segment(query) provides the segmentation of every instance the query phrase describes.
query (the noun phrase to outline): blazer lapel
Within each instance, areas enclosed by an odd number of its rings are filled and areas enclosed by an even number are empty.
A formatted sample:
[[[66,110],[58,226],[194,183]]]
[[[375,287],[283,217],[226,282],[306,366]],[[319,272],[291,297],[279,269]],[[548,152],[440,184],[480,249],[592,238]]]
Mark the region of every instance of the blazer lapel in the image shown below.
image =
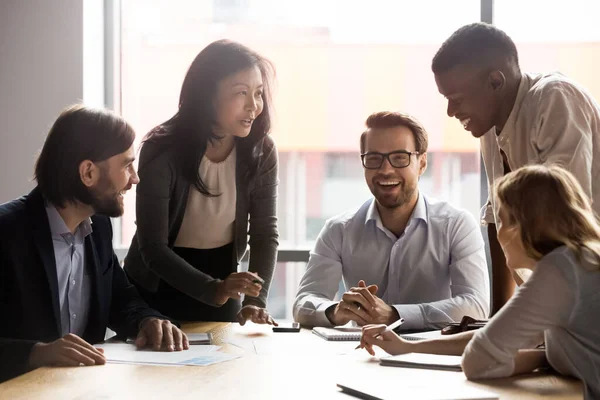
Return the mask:
[[[93,343],[104,339],[102,338],[94,338],[88,337],[96,332],[103,331],[104,327],[97,328],[97,326],[102,319],[102,315],[107,311],[102,309],[103,302],[100,301],[100,297],[104,291],[102,285],[103,279],[103,272],[100,267],[100,261],[92,233],[85,238],[86,268],[92,280],[92,294],[90,298],[90,308],[88,316],[88,324],[87,324],[85,337],[90,339]]]
[[[45,209],[44,199],[37,188],[32,191],[28,197],[28,204],[32,232],[33,241],[37,249],[45,271],[51,295],[52,306],[59,337],[61,332],[61,323],[58,286],[55,256],[48,219]]]

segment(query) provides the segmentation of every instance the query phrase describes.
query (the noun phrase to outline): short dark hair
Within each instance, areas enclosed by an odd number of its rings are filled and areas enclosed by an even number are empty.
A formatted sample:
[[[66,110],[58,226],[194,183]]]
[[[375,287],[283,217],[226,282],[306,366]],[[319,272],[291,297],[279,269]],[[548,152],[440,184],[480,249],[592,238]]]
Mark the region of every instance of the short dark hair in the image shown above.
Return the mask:
[[[107,110],[90,108],[78,104],[67,108],[60,115],[51,128],[35,165],[35,179],[41,192],[47,201],[56,206],[63,207],[68,203],[73,203],[77,201],[87,204],[91,204],[92,200],[90,193],[81,180],[79,172],[79,165],[84,161],[100,162],[125,151],[130,148],[134,141],[135,135],[133,128],[121,117]]]
[[[421,154],[427,152],[428,144],[428,136],[426,131],[422,124],[415,118],[410,115],[399,112],[384,111],[371,114],[366,121],[366,125],[368,129],[387,128],[403,126],[411,130],[415,141],[416,150]],[[360,140],[360,148],[361,154],[364,153],[367,131],[362,133]]]
[[[512,39],[503,31],[492,25],[485,23],[474,23],[464,26],[455,31],[442,45],[437,52],[432,61],[432,70],[435,74],[449,71],[456,66],[461,64],[484,65],[489,62],[500,57],[507,61],[512,61],[518,67],[518,54],[516,46]]]

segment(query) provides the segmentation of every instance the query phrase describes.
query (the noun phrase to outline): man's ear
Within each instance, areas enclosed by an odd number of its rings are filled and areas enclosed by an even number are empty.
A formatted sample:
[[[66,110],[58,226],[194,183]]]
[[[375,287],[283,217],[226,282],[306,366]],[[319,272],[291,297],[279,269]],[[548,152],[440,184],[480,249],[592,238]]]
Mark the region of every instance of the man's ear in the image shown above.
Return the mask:
[[[488,82],[490,86],[493,91],[499,91],[503,89],[505,87],[506,83],[506,78],[503,72],[499,70],[493,70],[488,76]]]
[[[419,156],[419,161],[418,159],[419,165],[419,177],[426,171],[427,167],[427,153],[423,153],[423,154]]]
[[[89,160],[83,160],[79,165],[79,172],[80,178],[83,184],[88,188],[94,186],[97,182],[100,175],[99,167],[93,162]]]

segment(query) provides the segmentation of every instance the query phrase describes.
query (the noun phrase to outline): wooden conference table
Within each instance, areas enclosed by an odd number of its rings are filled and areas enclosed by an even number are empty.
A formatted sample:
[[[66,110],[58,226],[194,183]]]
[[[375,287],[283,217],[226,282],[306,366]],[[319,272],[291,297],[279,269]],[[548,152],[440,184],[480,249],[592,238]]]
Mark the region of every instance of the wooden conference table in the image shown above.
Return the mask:
[[[194,323],[183,326],[185,332],[212,332],[216,343],[223,346],[222,351],[239,354],[241,358],[209,366],[156,366],[113,364],[90,367],[56,368],[41,368],[6,382],[0,385],[0,399],[253,399],[354,399],[338,390],[336,383],[366,382],[370,385],[386,385],[398,388],[399,399],[402,386],[446,385],[459,392],[461,388],[476,387],[498,394],[501,399],[582,399],[582,384],[578,381],[553,375],[535,374],[509,379],[470,382],[459,372],[383,367],[363,350],[353,350],[357,342],[327,342],[305,329],[298,333],[273,333],[269,327],[251,324],[241,327],[237,324],[217,323]]]

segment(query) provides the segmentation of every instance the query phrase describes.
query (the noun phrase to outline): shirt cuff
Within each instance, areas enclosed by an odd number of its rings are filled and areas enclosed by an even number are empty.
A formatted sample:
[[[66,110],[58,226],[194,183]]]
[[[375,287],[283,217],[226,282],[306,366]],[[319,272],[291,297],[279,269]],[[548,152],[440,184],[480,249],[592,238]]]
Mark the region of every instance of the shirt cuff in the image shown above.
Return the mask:
[[[331,306],[337,305],[339,302],[331,301],[325,301],[318,306],[315,312],[315,326],[332,327],[333,325],[329,319],[326,315],[326,310]]]
[[[479,329],[464,350],[463,357],[463,369],[465,369],[465,361],[467,361],[467,367],[469,370],[470,379],[481,379],[502,378],[510,376],[513,374],[515,366],[515,355],[508,354],[503,350],[495,346],[487,337],[484,333],[484,329]]]
[[[405,321],[399,329],[406,330],[410,330],[425,329],[425,322],[421,308],[421,306],[417,304],[404,304],[400,305],[392,305],[397,311],[400,317],[404,319]]]
[[[481,210],[481,223],[483,226],[487,226],[489,224],[495,224],[495,220],[494,211],[492,206],[491,203],[486,203]]]

